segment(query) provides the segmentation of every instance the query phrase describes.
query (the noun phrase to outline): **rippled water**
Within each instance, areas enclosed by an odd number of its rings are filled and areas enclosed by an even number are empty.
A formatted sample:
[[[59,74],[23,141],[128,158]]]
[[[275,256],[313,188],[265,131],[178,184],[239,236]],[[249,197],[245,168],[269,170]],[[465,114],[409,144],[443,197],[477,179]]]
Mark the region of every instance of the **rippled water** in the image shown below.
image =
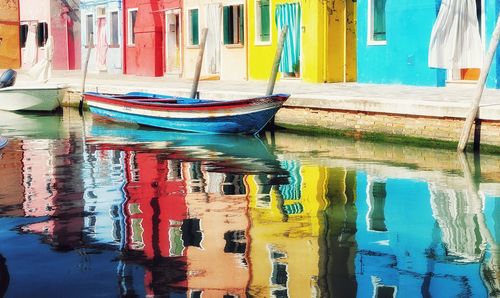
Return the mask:
[[[67,109],[58,114],[19,114],[0,112],[0,133],[10,141],[0,154],[0,297],[105,297],[122,296],[195,297],[480,297],[499,295],[500,157],[481,155],[480,160],[460,159],[455,152],[298,135],[282,132],[259,138],[239,136],[214,136],[154,130],[104,121],[87,114],[82,119],[75,110]]]

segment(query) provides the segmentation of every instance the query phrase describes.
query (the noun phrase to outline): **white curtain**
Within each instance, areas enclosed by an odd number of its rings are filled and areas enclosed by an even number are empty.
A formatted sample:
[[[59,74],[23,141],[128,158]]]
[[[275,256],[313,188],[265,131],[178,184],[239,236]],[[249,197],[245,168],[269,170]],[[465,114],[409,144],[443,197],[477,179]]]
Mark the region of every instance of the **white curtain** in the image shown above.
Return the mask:
[[[204,58],[204,64],[209,74],[216,74],[220,73],[220,69],[221,39],[221,26],[222,8],[220,4],[216,3],[217,4],[207,4],[207,26],[208,30],[206,43],[205,47]]]
[[[23,63],[26,67],[30,67],[34,65],[37,61],[38,52],[37,39],[36,41],[37,29],[37,23],[30,23],[28,27],[28,31],[26,40],[25,49],[23,57]]]
[[[483,60],[483,51],[479,28],[478,19],[476,13],[476,5],[475,0],[443,0],[435,23],[432,30],[429,48],[429,57],[428,61],[429,67],[449,69],[476,68],[481,68]]]
[[[39,82],[46,83],[51,76],[52,68],[52,62],[54,49],[53,42],[53,38],[54,37],[50,36],[45,44],[45,48],[44,57],[30,69],[28,73],[30,77],[34,79]]]
[[[106,34],[106,18],[98,18],[97,21],[97,35],[96,56],[96,60],[97,68],[99,71],[103,70],[103,71],[107,70],[106,61],[106,57],[108,48],[108,44]]]

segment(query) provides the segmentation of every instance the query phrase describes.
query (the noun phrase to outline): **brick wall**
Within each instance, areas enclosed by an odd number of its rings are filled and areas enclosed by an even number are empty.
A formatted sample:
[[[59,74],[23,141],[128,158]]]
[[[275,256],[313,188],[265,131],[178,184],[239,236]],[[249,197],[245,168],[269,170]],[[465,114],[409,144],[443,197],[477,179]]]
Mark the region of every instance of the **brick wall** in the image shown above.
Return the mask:
[[[358,112],[339,110],[329,110],[302,108],[282,108],[276,116],[276,123],[281,124],[303,125],[338,130],[352,131],[359,133],[367,132],[401,136],[414,137],[458,142],[465,120],[457,118],[419,117],[406,115],[388,114],[381,114],[362,112]],[[500,122],[483,121],[481,125],[481,144],[500,146]],[[473,141],[472,134],[469,141]]]

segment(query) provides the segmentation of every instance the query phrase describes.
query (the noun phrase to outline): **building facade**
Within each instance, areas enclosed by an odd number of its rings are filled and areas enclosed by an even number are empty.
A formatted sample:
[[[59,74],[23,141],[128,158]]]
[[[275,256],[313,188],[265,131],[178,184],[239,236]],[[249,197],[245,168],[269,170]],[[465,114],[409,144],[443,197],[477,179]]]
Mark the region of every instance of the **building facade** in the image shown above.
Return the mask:
[[[79,1],[70,1],[72,2],[57,0],[20,0],[20,39],[22,68],[29,69],[43,57],[46,50],[46,45],[49,37],[52,35],[54,42],[53,68],[59,70],[72,70],[80,68],[80,17],[77,12],[79,8]],[[32,8],[37,6],[37,10]]]
[[[197,0],[186,0],[183,5],[184,27],[184,61],[185,64],[183,76],[186,78],[192,78],[194,73],[199,50],[199,46],[203,28],[208,28],[202,71],[202,76],[208,76],[212,78],[219,78],[225,80],[242,80],[247,79],[246,38],[247,24],[246,15],[246,2],[243,0],[229,0],[219,1]]]
[[[19,32],[19,0],[0,0],[0,69],[5,68],[19,68],[21,61],[20,55]]]
[[[276,49],[281,28],[286,24],[289,26],[287,39],[286,39],[279,71],[282,78],[299,78],[308,82],[343,82],[356,80],[356,1],[349,0],[337,1],[315,1],[311,2],[282,0],[277,1],[259,0],[249,0],[248,4],[249,16],[248,37],[249,51],[248,66],[249,79],[262,80],[268,79]]]
[[[123,25],[122,0],[81,0],[80,8],[80,12],[82,23],[81,37],[82,43],[82,51],[81,60],[84,64],[86,56],[86,51],[89,47],[89,41],[91,33],[93,34],[93,52],[90,57],[88,69],[91,71],[101,71],[111,73],[122,73],[123,55]]]
[[[492,34],[500,7],[499,1],[489,0],[468,0],[462,6],[459,1],[437,0],[409,1],[363,0],[358,2],[358,22],[357,29],[359,36],[357,41],[358,55],[358,81],[362,83],[395,84],[426,86],[445,86],[451,83],[463,81],[474,81],[478,79],[484,56]],[[500,88],[498,65],[500,56],[497,52],[491,68],[487,87]],[[460,8],[461,13],[452,13]]]
[[[123,0],[123,27],[124,61],[123,72],[126,74],[133,74],[147,76],[162,76],[166,73],[180,73],[182,66],[182,56],[180,44],[182,40],[181,15],[181,0],[172,1],[162,0],[147,1],[137,0]]]

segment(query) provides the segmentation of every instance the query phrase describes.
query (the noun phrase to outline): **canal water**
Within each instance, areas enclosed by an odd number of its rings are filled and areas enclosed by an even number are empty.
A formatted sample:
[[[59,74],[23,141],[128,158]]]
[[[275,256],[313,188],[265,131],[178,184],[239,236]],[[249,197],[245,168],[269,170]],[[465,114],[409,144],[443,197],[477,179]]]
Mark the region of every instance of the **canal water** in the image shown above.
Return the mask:
[[[455,152],[279,132],[260,137],[203,135],[158,130],[114,123],[85,114],[83,118],[72,108],[56,114],[18,114],[0,111],[0,134],[10,139],[6,148],[0,150],[0,297],[154,297],[494,297],[499,295],[500,177],[500,156],[481,155],[480,159],[460,158]]]

